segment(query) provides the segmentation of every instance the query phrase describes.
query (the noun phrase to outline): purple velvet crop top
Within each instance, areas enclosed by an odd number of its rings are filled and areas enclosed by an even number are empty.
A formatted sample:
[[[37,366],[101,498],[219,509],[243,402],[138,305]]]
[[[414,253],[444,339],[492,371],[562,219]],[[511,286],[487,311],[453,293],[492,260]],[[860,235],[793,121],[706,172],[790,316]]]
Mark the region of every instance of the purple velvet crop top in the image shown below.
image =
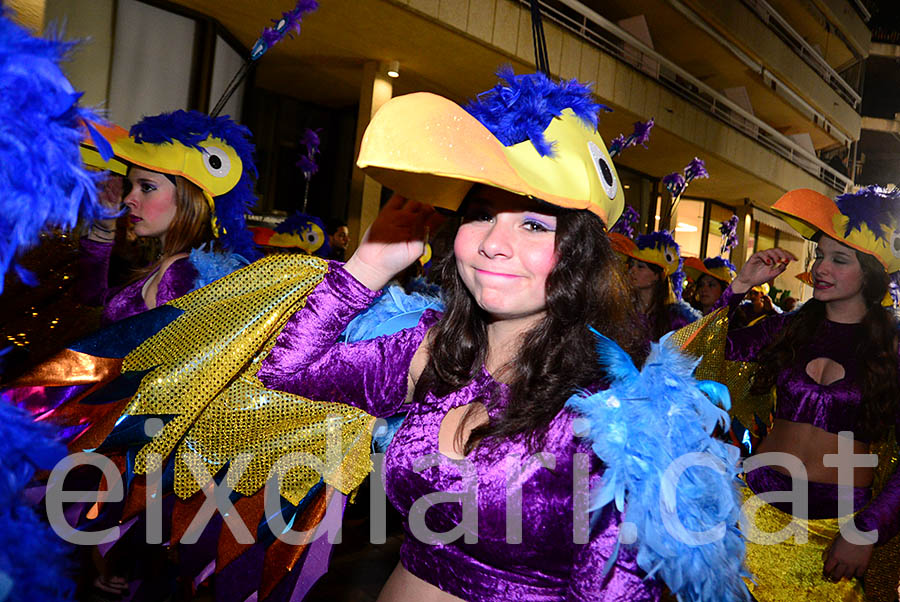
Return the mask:
[[[835,434],[841,431],[855,431],[861,409],[860,373],[862,366],[856,353],[864,335],[859,324],[845,324],[824,320],[806,348],[799,352],[795,362],[777,375],[775,418],[809,424]],[[896,471],[888,480],[883,489],[856,517],[857,526],[864,531],[878,528],[880,544],[900,531],[900,471]],[[771,316],[749,327],[729,330],[726,345],[726,359],[742,361],[755,361],[758,355],[793,318],[794,313]],[[827,385],[819,384],[810,377],[806,370],[809,361],[822,357],[830,359],[843,366],[845,376]],[[729,286],[717,303],[717,307],[728,306],[730,316],[735,311],[743,296],[735,294]],[[895,422],[895,432],[900,433],[900,414],[889,418]],[[862,437],[855,435],[856,439],[866,441]]]
[[[530,601],[593,600],[628,601],[659,600],[660,588],[654,581],[645,581],[632,553],[623,546],[611,571],[602,579],[603,567],[616,545],[620,515],[610,507],[604,508],[591,536],[575,528],[574,498],[587,490],[573,486],[576,462],[585,462],[586,484],[595,484],[602,472],[598,459],[572,434],[572,414],[564,410],[550,424],[541,458],[532,458],[521,439],[480,444],[465,460],[453,460],[438,452],[438,431],[447,410],[477,401],[484,402],[492,416],[501,411],[508,390],[483,371],[465,387],[440,399],[429,393],[422,402],[405,406],[410,361],[439,314],[427,310],[416,327],[388,336],[352,343],[335,343],[352,316],[367,307],[378,294],[370,292],[332,261],[330,272],[307,300],[307,305],[289,320],[268,357],[262,362],[257,376],[267,386],[316,399],[349,403],[383,418],[408,409],[407,416],[385,454],[384,486],[391,502],[406,518],[401,563],[412,574],[460,598],[476,601],[503,600]],[[587,543],[576,543],[573,533],[578,531]],[[449,533],[450,542],[435,534]]]
[[[81,302],[88,305],[103,305],[101,320],[104,325],[147,311],[149,311],[142,294],[143,286],[152,274],[117,289],[110,289],[108,283],[109,263],[113,245],[109,243],[101,243],[82,237],[80,245],[78,291]],[[192,290],[199,273],[186,257],[171,263],[158,284],[157,295],[157,304],[162,305],[184,295]]]

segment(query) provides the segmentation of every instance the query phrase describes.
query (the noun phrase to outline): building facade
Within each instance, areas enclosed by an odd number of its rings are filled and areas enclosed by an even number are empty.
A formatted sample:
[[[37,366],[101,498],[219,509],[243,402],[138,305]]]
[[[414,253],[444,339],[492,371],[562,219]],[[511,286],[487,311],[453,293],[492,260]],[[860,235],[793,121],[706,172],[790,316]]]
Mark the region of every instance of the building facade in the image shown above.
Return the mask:
[[[655,120],[648,149],[629,148],[616,159],[628,203],[641,213],[641,229],[671,228],[687,256],[712,256],[719,253],[719,224],[737,214],[739,244],[730,257],[739,267],[753,251],[782,245],[802,259],[774,284],[806,299],[812,293],[793,276],[807,268],[810,248],[768,209],[785,191],[805,186],[832,197],[851,188],[860,152],[865,65],[872,50],[867,9],[857,0],[543,0],[544,27],[551,74],[591,82],[600,101],[614,109],[601,118],[600,131],[607,141],[631,130],[634,121]],[[376,214],[386,192],[353,165],[363,129],[379,106],[392,96],[426,89],[462,102],[495,83],[495,68],[507,62],[519,72],[534,71],[534,46],[528,0],[323,0],[318,11],[306,17],[300,36],[281,42],[258,62],[224,110],[252,128],[258,145],[260,211],[296,211],[305,187],[304,175],[295,166],[301,132],[308,127],[321,128],[320,172],[310,181],[310,212],[347,219],[357,239]],[[290,0],[6,0],[23,22],[37,29],[65,19],[67,37],[89,38],[69,63],[69,75],[89,103],[105,107],[111,120],[127,126],[144,115],[179,108],[211,109],[264,27],[295,3]],[[694,156],[705,160],[711,178],[693,181],[674,213],[661,179],[683,168]],[[396,79],[386,73],[391,64],[399,67]]]

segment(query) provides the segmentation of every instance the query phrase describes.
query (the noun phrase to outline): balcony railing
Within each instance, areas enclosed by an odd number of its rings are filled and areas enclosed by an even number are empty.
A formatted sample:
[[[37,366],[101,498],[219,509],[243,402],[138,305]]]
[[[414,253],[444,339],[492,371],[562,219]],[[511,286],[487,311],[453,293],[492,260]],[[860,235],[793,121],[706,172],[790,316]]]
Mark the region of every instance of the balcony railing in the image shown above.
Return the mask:
[[[861,101],[861,97],[852,86],[843,79],[799,33],[795,31],[781,15],[764,0],[742,0],[745,5],[756,13],[763,22],[815,71],[822,77],[824,81],[842,97],[854,110],[858,110]]]
[[[649,47],[623,29],[603,17],[577,0],[540,0],[544,14],[549,19],[610,55],[642,72],[702,110],[743,133],[837,191],[849,190],[851,181],[796,143]],[[518,0],[524,5],[529,5],[528,0]]]

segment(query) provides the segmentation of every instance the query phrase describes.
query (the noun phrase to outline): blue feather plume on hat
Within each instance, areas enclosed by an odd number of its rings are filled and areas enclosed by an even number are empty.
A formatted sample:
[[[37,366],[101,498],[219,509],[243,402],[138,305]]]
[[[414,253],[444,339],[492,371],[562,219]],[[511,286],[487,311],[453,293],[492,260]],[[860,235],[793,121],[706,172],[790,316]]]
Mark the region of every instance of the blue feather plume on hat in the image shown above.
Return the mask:
[[[544,133],[553,118],[559,117],[565,108],[571,109],[586,126],[596,130],[599,110],[612,110],[594,100],[590,86],[573,79],[555,82],[542,73],[515,75],[511,66],[505,65],[498,70],[497,75],[505,83],[499,83],[493,88],[478,95],[477,99],[468,103],[465,109],[488,129],[506,147],[529,140],[541,156],[554,156],[554,141],[545,139]]]

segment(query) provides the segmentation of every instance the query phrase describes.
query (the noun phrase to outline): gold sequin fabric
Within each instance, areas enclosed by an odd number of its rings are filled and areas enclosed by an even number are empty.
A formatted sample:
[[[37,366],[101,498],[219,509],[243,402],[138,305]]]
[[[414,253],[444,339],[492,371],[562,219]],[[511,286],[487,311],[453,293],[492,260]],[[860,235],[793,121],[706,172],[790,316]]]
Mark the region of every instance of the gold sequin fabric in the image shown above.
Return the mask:
[[[900,592],[900,533],[884,544],[876,547],[869,567],[865,575],[865,590],[869,602],[895,602]],[[890,439],[885,441],[871,444],[870,453],[877,454],[879,463],[875,470],[873,485],[873,494],[876,495],[880,492],[889,476],[899,467],[898,456],[900,456],[895,435],[892,431]]]
[[[770,395],[751,394],[750,387],[756,367],[755,363],[727,360],[725,355],[728,321],[727,308],[721,308],[673,333],[672,340],[686,352],[701,359],[694,376],[701,380],[713,380],[728,386],[731,398],[731,409],[729,413],[756,434],[757,418],[763,420],[767,427],[774,409],[774,392]]]
[[[746,543],[746,565],[754,578],[746,583],[758,602],[797,602],[801,601],[834,602],[866,601],[866,597],[857,579],[845,580],[835,583],[823,578],[823,556],[840,529],[839,519],[812,519],[806,520],[794,517],[762,501],[746,486],[741,491],[744,504],[744,521],[752,521],[754,534],[745,529]],[[798,543],[791,537],[780,543],[772,534],[786,527],[793,521],[798,530],[805,530],[807,534],[807,543]]]
[[[329,270],[326,262],[311,256],[271,255],[170,303],[185,312],[123,359],[123,371],[149,371],[123,414],[173,417],[137,455],[134,470],[139,475],[159,468],[171,454],[175,456],[175,494],[184,500],[200,490],[218,472],[228,464],[227,483],[244,496],[255,494],[276,471],[280,477],[280,492],[289,502],[297,504],[320,479],[347,494],[357,487],[372,468],[369,455],[373,417],[351,406],[312,400],[264,388],[255,374],[288,318],[303,306],[306,298]]]

